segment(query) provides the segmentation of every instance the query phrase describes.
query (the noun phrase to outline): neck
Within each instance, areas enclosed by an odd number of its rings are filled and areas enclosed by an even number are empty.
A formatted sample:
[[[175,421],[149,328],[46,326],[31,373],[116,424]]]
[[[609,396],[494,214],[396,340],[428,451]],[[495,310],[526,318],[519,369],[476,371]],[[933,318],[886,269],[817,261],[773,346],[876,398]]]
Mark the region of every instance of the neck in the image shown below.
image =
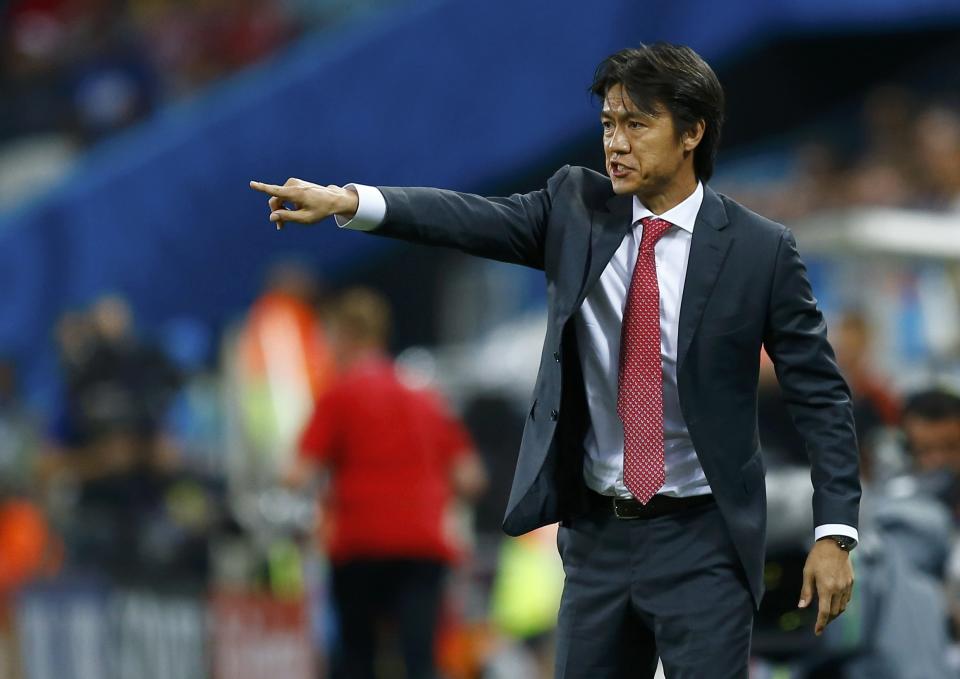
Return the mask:
[[[349,349],[341,352],[340,359],[341,368],[350,368],[369,359],[383,355],[383,350],[379,345],[369,344],[358,344],[349,347]]]
[[[695,175],[690,171],[677,176],[666,186],[648,195],[636,194],[638,198],[644,206],[656,215],[661,215],[679,204],[692,195],[696,188],[698,181]]]

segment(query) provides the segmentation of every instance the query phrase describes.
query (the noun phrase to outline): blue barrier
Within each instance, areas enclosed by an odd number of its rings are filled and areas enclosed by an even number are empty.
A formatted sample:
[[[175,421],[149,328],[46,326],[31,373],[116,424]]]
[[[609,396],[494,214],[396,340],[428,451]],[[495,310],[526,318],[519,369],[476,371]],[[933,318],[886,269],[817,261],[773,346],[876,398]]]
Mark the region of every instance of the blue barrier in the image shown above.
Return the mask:
[[[308,679],[315,676],[315,660],[323,655],[311,647],[306,605],[301,600],[277,600],[263,594],[237,593],[182,595],[124,588],[96,581],[66,580],[31,586],[17,594],[13,618],[13,637],[18,639],[22,679],[203,679],[251,679],[255,677],[283,677],[287,679]]]
[[[17,598],[16,617],[24,675],[24,679],[98,679],[110,676],[108,608],[109,591],[98,583],[65,583],[30,588],[21,593]]]
[[[50,335],[57,314],[111,289],[125,293],[148,328],[172,317],[195,317],[220,326],[253,299],[269,261],[293,253],[304,256],[332,276],[356,258],[388,244],[325,226],[277,234],[267,222],[264,199],[245,188],[249,178],[280,182],[290,174],[325,182],[438,185],[476,191],[500,182],[588,132],[597,114],[585,91],[597,61],[619,47],[659,39],[688,43],[712,60],[727,59],[752,42],[791,32],[864,29],[903,24],[932,25],[960,19],[960,5],[953,0],[771,0],[642,2],[531,2],[448,0],[399,9],[305,39],[284,54],[229,81],[198,100],[171,109],[93,150],[66,180],[47,195],[0,218],[0,350],[19,360],[34,394],[55,373]]]

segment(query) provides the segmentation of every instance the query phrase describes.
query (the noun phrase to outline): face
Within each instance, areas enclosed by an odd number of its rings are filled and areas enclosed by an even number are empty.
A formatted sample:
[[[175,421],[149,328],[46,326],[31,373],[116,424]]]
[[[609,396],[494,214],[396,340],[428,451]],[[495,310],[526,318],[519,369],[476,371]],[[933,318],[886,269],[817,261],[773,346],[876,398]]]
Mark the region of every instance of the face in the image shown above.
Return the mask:
[[[941,469],[949,469],[960,473],[960,422],[954,419],[933,420],[916,417],[908,417],[904,422],[903,428],[917,468],[921,471],[933,471]]]
[[[704,132],[702,123],[694,127],[691,133],[679,137],[671,113],[659,104],[653,115],[642,113],[629,97],[622,85],[616,84],[607,91],[601,114],[606,169],[616,194],[636,194],[640,199],[669,194],[676,188],[691,190],[696,181],[693,169],[693,152]]]
[[[857,377],[870,355],[869,331],[865,323],[858,319],[848,317],[841,319],[835,339],[832,340],[837,358],[848,377]]]
[[[92,316],[98,330],[105,339],[112,341],[119,341],[128,337],[131,331],[132,322],[130,309],[126,301],[119,297],[111,296],[102,299],[96,303],[92,311]]]

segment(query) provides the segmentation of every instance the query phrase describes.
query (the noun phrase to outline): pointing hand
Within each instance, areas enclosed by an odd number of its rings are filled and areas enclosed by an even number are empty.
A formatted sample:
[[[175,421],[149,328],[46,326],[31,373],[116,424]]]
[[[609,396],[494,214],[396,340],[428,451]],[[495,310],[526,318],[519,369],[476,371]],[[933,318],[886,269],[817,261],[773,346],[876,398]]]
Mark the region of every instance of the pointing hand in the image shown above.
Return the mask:
[[[288,222],[312,224],[335,214],[352,218],[356,212],[358,204],[357,193],[351,189],[347,189],[334,185],[322,186],[291,177],[282,186],[253,181],[249,182],[251,188],[269,195],[268,204],[271,212],[270,219],[280,229]]]

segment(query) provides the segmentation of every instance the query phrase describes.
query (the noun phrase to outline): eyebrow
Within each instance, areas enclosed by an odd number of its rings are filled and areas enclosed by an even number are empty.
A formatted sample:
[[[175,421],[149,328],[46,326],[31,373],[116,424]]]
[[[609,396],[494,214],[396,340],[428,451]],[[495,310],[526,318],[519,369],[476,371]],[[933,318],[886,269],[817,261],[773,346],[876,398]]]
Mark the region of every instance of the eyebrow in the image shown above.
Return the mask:
[[[624,118],[635,117],[651,119],[655,118],[657,116],[637,110],[632,111],[628,110],[624,111],[617,111],[610,109],[602,109],[600,113],[600,118]]]

